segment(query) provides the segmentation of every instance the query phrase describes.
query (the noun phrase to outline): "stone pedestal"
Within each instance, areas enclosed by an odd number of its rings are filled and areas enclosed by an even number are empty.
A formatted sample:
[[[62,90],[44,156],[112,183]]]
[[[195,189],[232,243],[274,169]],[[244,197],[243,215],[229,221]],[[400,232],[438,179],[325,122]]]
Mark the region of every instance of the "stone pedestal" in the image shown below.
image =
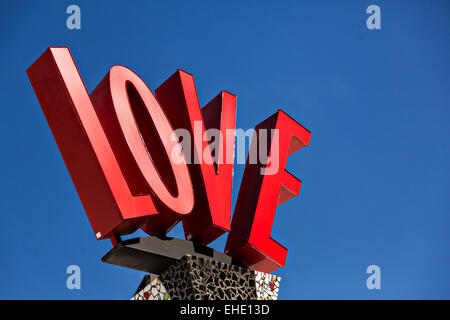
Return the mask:
[[[276,300],[279,292],[280,277],[249,269],[202,257],[189,255],[185,255],[183,258],[172,265],[159,275],[149,275],[145,276],[135,295],[130,300],[258,300]]]

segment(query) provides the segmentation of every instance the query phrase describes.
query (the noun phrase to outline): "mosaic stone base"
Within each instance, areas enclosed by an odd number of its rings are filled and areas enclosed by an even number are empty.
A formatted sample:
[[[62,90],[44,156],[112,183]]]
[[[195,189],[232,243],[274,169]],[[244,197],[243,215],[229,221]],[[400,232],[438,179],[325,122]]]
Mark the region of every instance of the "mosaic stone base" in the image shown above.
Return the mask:
[[[196,256],[186,255],[178,262],[171,266],[159,276],[151,275],[147,275],[144,279],[136,294],[130,300],[257,300],[276,300],[279,292],[280,277],[225,263]]]

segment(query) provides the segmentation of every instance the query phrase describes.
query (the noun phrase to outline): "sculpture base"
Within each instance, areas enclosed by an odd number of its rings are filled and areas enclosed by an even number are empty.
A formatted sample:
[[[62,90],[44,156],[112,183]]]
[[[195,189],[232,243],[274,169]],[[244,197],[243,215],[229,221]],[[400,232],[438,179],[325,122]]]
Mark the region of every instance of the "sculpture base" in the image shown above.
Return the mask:
[[[186,255],[169,267],[159,275],[146,275],[143,280],[136,293],[130,300],[257,300],[276,300],[279,292],[280,277],[256,271],[242,267],[203,257]]]

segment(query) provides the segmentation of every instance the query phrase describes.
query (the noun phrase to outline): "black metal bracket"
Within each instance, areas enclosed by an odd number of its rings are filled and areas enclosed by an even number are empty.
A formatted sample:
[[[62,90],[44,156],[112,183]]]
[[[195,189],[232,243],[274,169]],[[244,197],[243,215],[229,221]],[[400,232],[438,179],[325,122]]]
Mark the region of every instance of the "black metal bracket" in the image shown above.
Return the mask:
[[[174,263],[187,254],[195,256],[199,256],[229,264],[241,265],[227,255],[211,248],[192,241],[185,240],[174,238],[161,238],[155,236],[151,237],[142,237],[121,241],[102,258],[103,262],[146,272],[153,274],[159,275]]]

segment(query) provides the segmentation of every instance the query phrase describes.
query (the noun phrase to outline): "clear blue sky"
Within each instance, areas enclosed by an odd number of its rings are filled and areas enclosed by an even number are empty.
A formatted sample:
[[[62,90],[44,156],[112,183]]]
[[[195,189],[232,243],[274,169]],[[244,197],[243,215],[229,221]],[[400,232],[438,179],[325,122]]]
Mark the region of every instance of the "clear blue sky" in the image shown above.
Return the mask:
[[[0,5],[0,30],[2,46],[0,54],[1,147],[0,222],[0,299],[128,299],[139,283],[144,273],[102,263],[100,259],[111,247],[110,241],[97,241],[89,223],[25,72],[49,45],[68,45],[90,92],[115,63],[134,69],[154,90],[179,67],[194,74],[201,104],[205,104],[223,88],[237,95],[237,126],[246,129],[254,126],[281,108],[312,132],[311,145],[289,158],[287,169],[303,180],[301,195],[279,206],[272,236],[289,249],[286,267],[275,272],[282,277],[279,299],[409,299],[450,298],[450,147],[448,139],[450,135],[450,1],[246,1],[2,1]],[[66,267],[72,264],[80,265],[82,275],[82,290],[66,289]],[[371,3],[381,6],[381,30],[367,30],[365,10]],[[372,264],[381,266],[381,290],[367,290],[365,269]],[[71,3],[81,6],[81,30],[67,30],[66,9]],[[237,165],[235,171],[233,198],[235,202],[244,165]],[[224,250],[225,236],[212,243],[215,249]],[[179,225],[171,235],[181,237],[182,231]]]

